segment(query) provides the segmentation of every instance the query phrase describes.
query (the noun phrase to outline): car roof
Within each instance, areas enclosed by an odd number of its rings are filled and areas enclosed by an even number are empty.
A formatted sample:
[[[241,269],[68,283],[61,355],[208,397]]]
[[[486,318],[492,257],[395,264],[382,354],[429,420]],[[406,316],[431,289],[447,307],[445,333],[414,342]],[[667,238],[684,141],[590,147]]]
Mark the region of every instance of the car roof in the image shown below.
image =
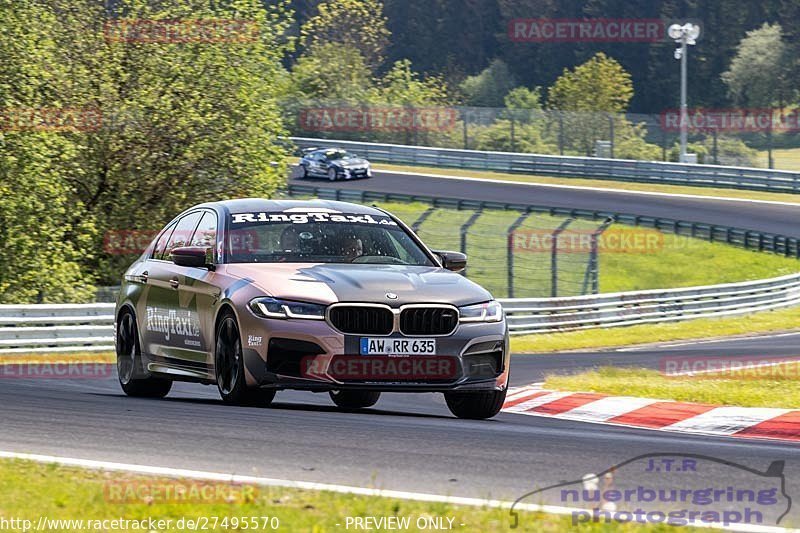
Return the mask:
[[[315,199],[311,200],[298,200],[292,199],[280,200],[260,198],[244,198],[199,204],[191,209],[202,208],[210,208],[222,214],[257,212],[280,212],[290,209],[307,209],[312,210],[327,209],[345,213],[360,214],[385,215],[383,211],[377,208],[348,202]]]

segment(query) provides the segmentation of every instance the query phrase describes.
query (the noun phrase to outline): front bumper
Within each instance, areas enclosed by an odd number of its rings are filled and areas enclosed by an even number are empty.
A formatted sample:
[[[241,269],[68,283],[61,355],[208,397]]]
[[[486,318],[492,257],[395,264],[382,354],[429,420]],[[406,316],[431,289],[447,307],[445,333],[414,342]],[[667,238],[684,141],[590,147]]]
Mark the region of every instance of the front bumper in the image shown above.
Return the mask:
[[[404,357],[380,356],[361,356],[359,352],[360,335],[342,335],[323,321],[258,319],[255,323],[258,327],[257,332],[248,331],[252,326],[245,326],[242,331],[246,372],[248,385],[268,388],[319,391],[357,389],[406,392],[433,392],[506,389],[508,382],[510,356],[506,322],[460,324],[452,335],[437,337],[437,355],[424,355]],[[247,346],[250,337],[261,338],[260,346]],[[400,338],[410,340],[417,338],[396,333],[386,339]]]

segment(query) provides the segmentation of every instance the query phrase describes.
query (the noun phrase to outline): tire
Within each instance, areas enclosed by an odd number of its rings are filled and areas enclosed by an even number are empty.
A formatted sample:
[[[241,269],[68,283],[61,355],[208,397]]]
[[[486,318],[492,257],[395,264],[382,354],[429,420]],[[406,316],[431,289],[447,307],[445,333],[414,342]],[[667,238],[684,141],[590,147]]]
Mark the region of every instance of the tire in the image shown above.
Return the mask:
[[[219,320],[216,328],[215,363],[215,376],[220,395],[224,403],[234,405],[269,405],[275,397],[275,391],[270,389],[251,388],[247,387],[245,377],[241,338],[235,316],[230,310],[225,310]]]
[[[506,398],[507,389],[500,391],[470,392],[448,392],[444,393],[446,403],[452,414],[459,418],[466,419],[485,419],[493,417],[501,410]]]
[[[122,389],[126,395],[133,397],[163,398],[171,391],[172,381],[167,379],[151,377],[143,378],[136,378],[135,375],[143,373],[137,324],[132,311],[124,311],[120,317],[117,329],[117,340],[116,345],[118,378]]]
[[[337,177],[337,173],[335,169],[334,168],[330,168],[327,173],[329,181],[336,181]]]
[[[330,392],[330,396],[333,402],[339,407],[343,409],[358,409],[370,407],[376,404],[380,397],[380,392],[355,390],[338,390]]]
[[[303,178],[304,179],[309,177],[308,169],[306,165],[301,165],[302,172],[301,173],[301,178]]]

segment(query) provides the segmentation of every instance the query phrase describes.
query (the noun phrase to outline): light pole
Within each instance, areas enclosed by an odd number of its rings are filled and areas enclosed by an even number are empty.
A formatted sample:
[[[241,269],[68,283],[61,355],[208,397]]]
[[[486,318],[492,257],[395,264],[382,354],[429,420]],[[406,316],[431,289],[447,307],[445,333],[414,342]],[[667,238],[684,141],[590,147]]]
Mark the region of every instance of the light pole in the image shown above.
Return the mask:
[[[668,36],[681,46],[675,50],[674,57],[681,61],[681,85],[680,126],[680,162],[688,162],[687,149],[688,116],[687,107],[687,65],[688,45],[694,45],[700,34],[700,26],[688,22],[683,25],[673,24],[668,28]]]

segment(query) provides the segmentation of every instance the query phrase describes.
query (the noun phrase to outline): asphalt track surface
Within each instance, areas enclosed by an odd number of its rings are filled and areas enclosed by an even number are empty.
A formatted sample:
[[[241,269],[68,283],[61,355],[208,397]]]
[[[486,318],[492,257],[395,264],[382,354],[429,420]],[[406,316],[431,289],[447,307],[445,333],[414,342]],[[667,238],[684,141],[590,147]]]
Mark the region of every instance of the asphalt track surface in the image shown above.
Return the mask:
[[[461,496],[514,499],[539,487],[581,478],[642,454],[657,452],[707,455],[762,471],[774,460],[785,460],[786,492],[800,496],[800,448],[796,444],[649,431],[503,413],[488,421],[468,421],[452,418],[440,394],[385,394],[374,408],[355,413],[336,410],[326,395],[291,391],[280,392],[270,409],[223,406],[214,387],[178,383],[165,401],[125,398],[113,376],[100,379],[0,379],[0,450],[360,486]],[[800,208],[735,204],[694,199],[642,197],[633,202],[621,193],[599,193],[458,182],[379,173],[371,180],[335,184],[340,187],[387,191],[592,208],[658,215],[797,234]],[[697,343],[674,343],[623,351],[514,356],[512,363],[512,386],[539,381],[549,372],[570,372],[610,364],[658,368],[663,357],[682,355],[723,355],[731,357],[798,355],[799,334]],[[683,480],[684,486],[750,486],[754,474],[732,467],[719,479],[694,474]],[[800,504],[782,523],[800,524]]]
[[[324,179],[293,177],[290,184],[356,190],[361,190],[525,204],[616,212],[722,225],[791,236],[800,236],[800,206],[753,203],[672,196],[631,194],[621,191],[602,191],[587,189],[570,189],[465,179],[457,180],[405,174],[386,171],[374,171],[372,178],[359,180],[330,182]]]

